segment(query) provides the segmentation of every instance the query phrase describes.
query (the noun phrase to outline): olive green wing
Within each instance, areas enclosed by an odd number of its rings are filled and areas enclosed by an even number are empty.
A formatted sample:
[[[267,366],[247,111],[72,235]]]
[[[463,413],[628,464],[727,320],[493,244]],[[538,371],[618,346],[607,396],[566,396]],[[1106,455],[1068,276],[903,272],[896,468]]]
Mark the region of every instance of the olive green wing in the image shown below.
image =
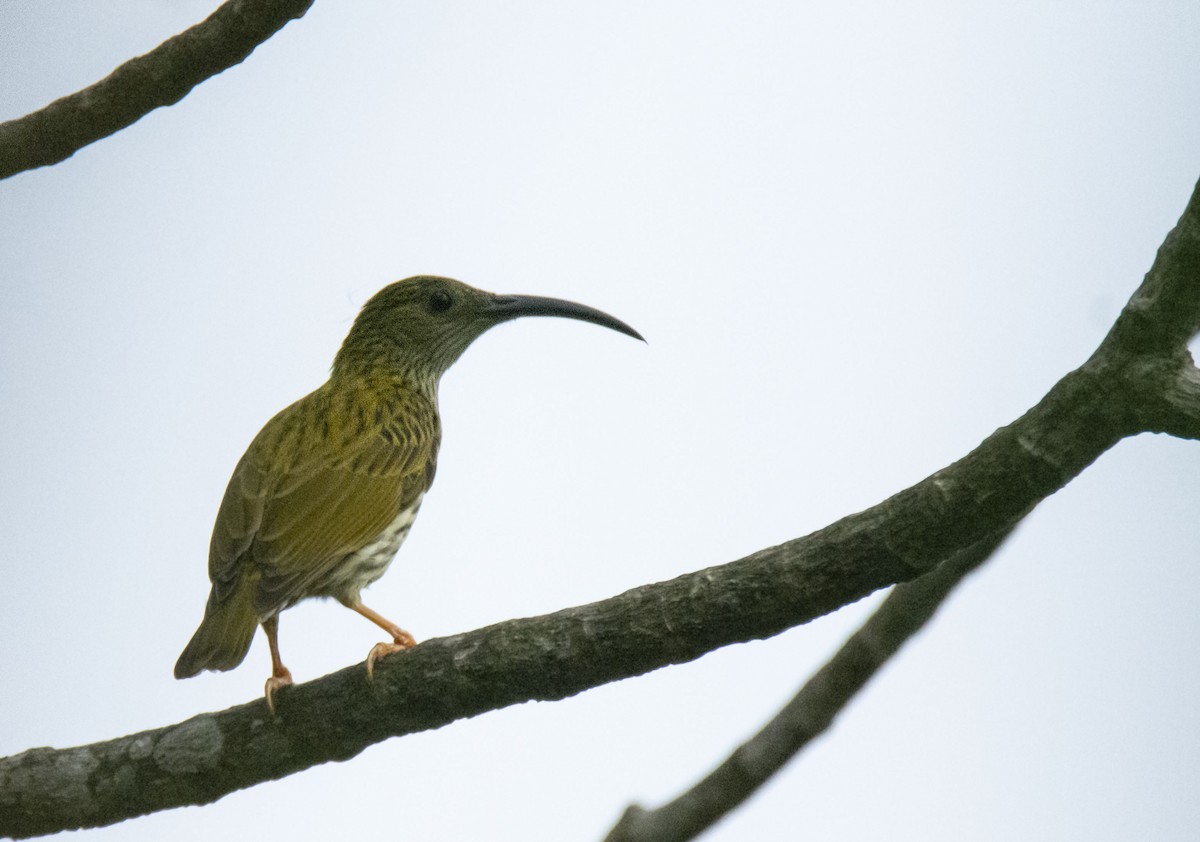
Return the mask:
[[[261,527],[267,499],[272,493],[282,472],[278,466],[280,455],[294,449],[305,403],[314,398],[315,393],[282,410],[268,422],[256,436],[234,469],[219,508],[210,543],[209,560],[209,575],[213,591],[209,602],[223,603],[231,598],[235,591],[254,587],[251,578],[258,579],[245,563],[250,549]]]
[[[255,612],[263,618],[302,598],[319,593],[320,584],[343,558],[372,542],[399,513],[412,506],[431,484],[440,435],[436,423],[417,425],[394,413],[351,433],[330,429],[323,416],[329,407],[317,392],[276,416],[258,436],[235,471],[217,518],[210,555],[210,573],[216,590],[219,582],[253,587]]]

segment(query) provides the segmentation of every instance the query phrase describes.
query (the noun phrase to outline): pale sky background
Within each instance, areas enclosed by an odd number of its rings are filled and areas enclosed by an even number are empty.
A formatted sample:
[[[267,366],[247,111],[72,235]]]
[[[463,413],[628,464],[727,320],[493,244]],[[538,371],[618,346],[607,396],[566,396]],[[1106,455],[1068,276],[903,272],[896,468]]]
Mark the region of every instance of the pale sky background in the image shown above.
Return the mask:
[[[319,384],[359,305],[387,282],[420,272],[443,273],[491,290],[561,296],[606,309],[641,330],[648,346],[582,323],[526,319],[484,336],[442,382],[444,441],[437,481],[398,560],[365,600],[422,640],[603,598],[808,533],[924,478],[1018,416],[1091,353],[1146,270],[1200,174],[1200,4],[1181,2],[389,2],[318,2],[242,64],[66,162],[0,182],[0,570],[0,754],[107,739],[257,698],[270,665],[261,635],[239,669],[177,683],[170,670],[203,613],[207,540],[226,480],[251,437],[274,412]],[[1195,840],[1200,821],[1199,446],[1162,437],[1125,441],[1043,506],[813,748],[705,840]],[[878,596],[802,628],[553,704],[527,704],[372,748],[359,757],[191,807],[85,833],[94,840],[230,839],[599,840],[631,799],[654,805],[688,785],[762,724],[870,611]],[[209,14],[217,0],[0,0],[0,119],[19,116],[86,85]],[[335,603],[306,603],[281,618],[282,653],[299,681],[363,660],[378,631]]]

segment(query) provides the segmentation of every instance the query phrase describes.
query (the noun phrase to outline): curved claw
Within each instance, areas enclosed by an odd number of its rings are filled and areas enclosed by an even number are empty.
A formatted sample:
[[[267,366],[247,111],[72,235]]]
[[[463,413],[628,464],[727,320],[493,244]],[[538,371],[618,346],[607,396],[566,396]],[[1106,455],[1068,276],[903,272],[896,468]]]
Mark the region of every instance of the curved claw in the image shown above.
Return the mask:
[[[409,633],[401,631],[393,643],[380,642],[371,649],[366,660],[367,677],[369,681],[373,680],[373,668],[376,660],[391,654],[409,649],[416,645],[415,640]]]
[[[266,680],[264,689],[266,701],[268,709],[273,717],[276,713],[273,698],[273,694],[279,689],[293,684],[293,680],[289,670],[285,666],[280,673],[274,674]]]

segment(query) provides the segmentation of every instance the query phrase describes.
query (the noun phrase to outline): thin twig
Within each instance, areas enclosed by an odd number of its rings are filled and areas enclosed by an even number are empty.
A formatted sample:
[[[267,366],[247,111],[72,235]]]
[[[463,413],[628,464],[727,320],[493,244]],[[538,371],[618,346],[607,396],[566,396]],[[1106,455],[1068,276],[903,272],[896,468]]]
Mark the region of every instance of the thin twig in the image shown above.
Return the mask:
[[[171,38],[148,53],[125,62],[103,80],[25,116],[0,124],[0,180],[26,170],[61,162],[85,146],[129,126],[154,109],[176,103],[195,86],[245,59],[253,50],[291,20],[303,16],[314,0],[228,0],[204,21]]]

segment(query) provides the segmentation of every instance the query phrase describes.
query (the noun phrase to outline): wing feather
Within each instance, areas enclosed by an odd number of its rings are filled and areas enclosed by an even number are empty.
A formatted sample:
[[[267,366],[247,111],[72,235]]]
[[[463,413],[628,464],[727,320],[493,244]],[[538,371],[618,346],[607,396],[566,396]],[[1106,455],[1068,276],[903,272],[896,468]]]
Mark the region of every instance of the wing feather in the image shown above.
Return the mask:
[[[401,512],[412,506],[431,484],[440,434],[435,410],[398,399],[382,407],[339,404],[331,418],[332,399],[326,386],[277,414],[260,432],[235,470],[218,514],[210,550],[210,576],[218,593],[251,584],[256,612],[263,618],[305,597],[321,594],[321,583],[344,558],[371,543]],[[362,401],[373,399],[370,393],[350,397]]]

